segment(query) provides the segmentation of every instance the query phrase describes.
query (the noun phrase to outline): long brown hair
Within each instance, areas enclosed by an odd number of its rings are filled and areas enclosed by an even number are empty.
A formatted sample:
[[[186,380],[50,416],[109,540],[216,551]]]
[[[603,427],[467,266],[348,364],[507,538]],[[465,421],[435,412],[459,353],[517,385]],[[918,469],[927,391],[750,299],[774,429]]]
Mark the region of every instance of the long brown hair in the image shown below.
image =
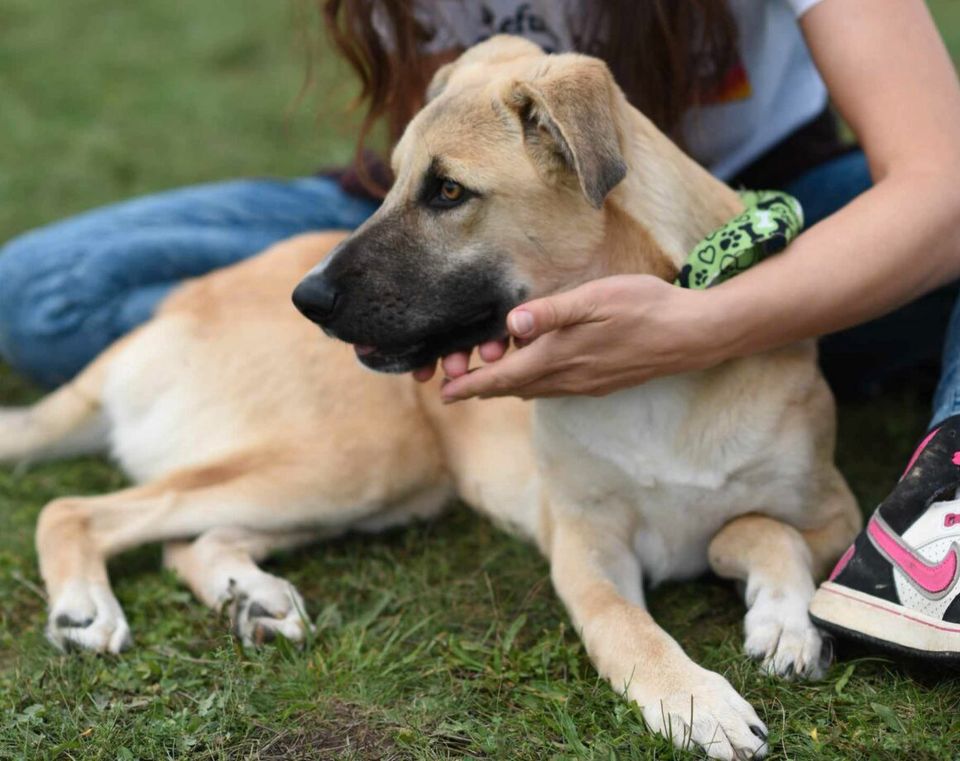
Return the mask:
[[[682,115],[721,87],[725,77],[737,61],[737,31],[724,0],[583,0],[585,18],[576,45],[578,50],[604,59],[631,102],[674,139],[683,142],[679,130]],[[361,78],[360,102],[367,106],[357,142],[357,167],[361,178],[371,185],[363,155],[367,141],[375,125],[384,119],[390,141],[395,142],[410,119],[423,104],[424,93],[432,75],[445,60],[422,54],[422,46],[433,34],[414,14],[414,6],[420,7],[423,18],[429,17],[430,6],[444,0],[318,0],[333,44]]]

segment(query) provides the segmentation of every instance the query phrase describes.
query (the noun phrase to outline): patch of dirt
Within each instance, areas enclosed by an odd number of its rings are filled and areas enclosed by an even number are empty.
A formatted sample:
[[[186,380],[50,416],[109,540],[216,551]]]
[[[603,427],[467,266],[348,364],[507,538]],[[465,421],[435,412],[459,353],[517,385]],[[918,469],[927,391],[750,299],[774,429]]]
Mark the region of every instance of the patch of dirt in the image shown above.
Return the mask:
[[[392,732],[372,722],[369,713],[360,707],[334,700],[317,711],[303,714],[296,718],[294,725],[286,728],[263,727],[255,746],[234,757],[260,761],[312,761],[316,759],[355,759],[359,761],[394,761],[405,757],[394,742]]]

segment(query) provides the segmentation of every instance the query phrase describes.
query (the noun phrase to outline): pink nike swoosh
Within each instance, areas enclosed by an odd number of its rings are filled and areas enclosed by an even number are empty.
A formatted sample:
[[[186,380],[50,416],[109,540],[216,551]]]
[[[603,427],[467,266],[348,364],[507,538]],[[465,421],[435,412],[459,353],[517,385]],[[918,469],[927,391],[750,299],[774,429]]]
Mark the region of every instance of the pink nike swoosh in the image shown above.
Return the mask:
[[[940,593],[950,587],[955,578],[958,565],[957,549],[955,545],[939,563],[932,565],[904,546],[899,538],[874,515],[868,525],[868,532],[870,537],[881,551],[902,571],[922,589],[932,594]]]

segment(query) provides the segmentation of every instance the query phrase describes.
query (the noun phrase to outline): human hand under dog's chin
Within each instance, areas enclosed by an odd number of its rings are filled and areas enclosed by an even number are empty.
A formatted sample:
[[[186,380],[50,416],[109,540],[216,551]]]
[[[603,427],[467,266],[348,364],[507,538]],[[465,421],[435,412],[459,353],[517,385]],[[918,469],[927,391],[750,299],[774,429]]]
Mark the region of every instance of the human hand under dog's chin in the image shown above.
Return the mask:
[[[472,352],[462,351],[447,355],[440,360],[440,365],[445,377],[449,379],[459,378],[470,371],[469,366]],[[477,353],[481,360],[487,363],[494,362],[502,358],[509,348],[510,337],[502,339],[483,343],[476,347]],[[413,371],[413,377],[420,382],[426,382],[432,379],[436,373],[437,363]],[[523,344],[519,341],[516,341],[518,346]]]
[[[728,358],[721,330],[726,322],[707,293],[681,289],[652,276],[626,275],[603,278],[587,283],[569,291],[523,304],[508,314],[507,326],[518,349],[506,356],[507,341],[489,342],[477,348],[484,366],[469,370],[470,353],[462,352],[445,357],[441,363],[446,379],[441,392],[445,403],[474,397],[511,396],[530,398],[572,395],[603,395],[665,375],[702,369]],[[436,367],[418,369],[414,376],[420,381],[431,379]]]

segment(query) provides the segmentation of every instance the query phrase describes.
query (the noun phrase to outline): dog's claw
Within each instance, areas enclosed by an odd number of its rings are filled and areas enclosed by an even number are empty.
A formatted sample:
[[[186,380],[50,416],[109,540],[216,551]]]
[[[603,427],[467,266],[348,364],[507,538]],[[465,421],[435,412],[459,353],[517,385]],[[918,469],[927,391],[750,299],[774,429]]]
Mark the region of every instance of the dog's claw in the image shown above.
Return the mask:
[[[259,647],[275,640],[277,636],[276,630],[270,628],[262,623],[259,623],[255,625],[253,633],[253,640],[255,645]]]
[[[750,730],[757,738],[764,742],[768,741],[768,736],[766,732],[760,726],[756,725],[751,725]]]
[[[822,636],[806,615],[807,601],[798,596],[771,594],[765,589],[756,596],[745,618],[745,649],[748,654],[762,663],[762,668],[766,673],[784,678],[817,679],[822,676],[824,668]]]
[[[231,598],[228,609],[234,634],[245,647],[259,648],[275,640],[280,635],[295,644],[302,644],[312,626],[304,617],[304,603],[296,589],[288,582],[265,573],[260,573],[249,579],[233,580],[230,588]]]
[[[645,722],[650,729],[672,740],[676,746],[688,750],[694,745],[701,747],[708,757],[726,760],[763,758],[767,752],[767,733],[762,721],[748,702],[742,698],[722,676],[691,664],[691,671],[685,680],[675,686],[676,692],[655,697],[643,695],[628,688],[628,693],[641,707]]]
[[[267,610],[264,606],[257,602],[253,602],[248,609],[248,616],[252,618],[272,618],[281,619],[285,616],[282,614],[275,614]]]
[[[75,620],[65,613],[62,613],[57,616],[54,623],[57,627],[64,628],[87,628],[92,624],[94,619],[92,617],[88,617],[80,621]]]
[[[51,606],[50,619],[47,628],[47,637],[53,645],[63,652],[70,653],[86,650],[97,652],[120,653],[132,646],[132,639],[127,621],[120,606],[107,584],[77,580],[66,585]]]

